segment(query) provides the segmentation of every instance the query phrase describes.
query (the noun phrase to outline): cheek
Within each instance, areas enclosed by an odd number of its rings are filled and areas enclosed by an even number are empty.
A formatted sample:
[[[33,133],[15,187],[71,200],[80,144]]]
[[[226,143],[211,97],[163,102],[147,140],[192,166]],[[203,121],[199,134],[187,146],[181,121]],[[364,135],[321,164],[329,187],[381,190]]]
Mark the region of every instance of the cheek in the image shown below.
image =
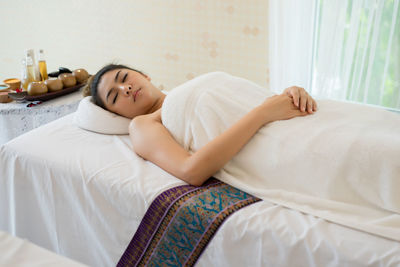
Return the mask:
[[[132,105],[131,104],[128,100],[129,100],[128,98],[125,98],[121,99],[118,107],[120,111],[124,110],[126,111],[132,109]]]
[[[132,104],[133,103],[129,101],[127,97],[124,101],[121,101],[121,104],[119,108],[119,112],[118,113],[126,117],[130,117],[129,118],[137,115],[138,110],[137,109],[138,107]]]

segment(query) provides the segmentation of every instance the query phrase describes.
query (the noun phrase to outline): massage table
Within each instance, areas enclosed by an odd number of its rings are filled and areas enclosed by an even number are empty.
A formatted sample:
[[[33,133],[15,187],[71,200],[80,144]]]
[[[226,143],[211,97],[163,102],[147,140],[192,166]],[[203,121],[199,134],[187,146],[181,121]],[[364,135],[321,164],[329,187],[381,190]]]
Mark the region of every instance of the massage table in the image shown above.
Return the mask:
[[[147,209],[158,195],[167,189],[186,184],[153,164],[144,160],[132,152],[132,146],[128,135],[105,135],[83,130],[74,123],[73,113],[22,135],[1,146],[0,151],[0,229],[56,253],[90,266],[115,266],[134,235]],[[374,266],[400,266],[400,242],[341,225],[266,201],[260,201],[241,209],[227,218],[198,259],[196,266]]]

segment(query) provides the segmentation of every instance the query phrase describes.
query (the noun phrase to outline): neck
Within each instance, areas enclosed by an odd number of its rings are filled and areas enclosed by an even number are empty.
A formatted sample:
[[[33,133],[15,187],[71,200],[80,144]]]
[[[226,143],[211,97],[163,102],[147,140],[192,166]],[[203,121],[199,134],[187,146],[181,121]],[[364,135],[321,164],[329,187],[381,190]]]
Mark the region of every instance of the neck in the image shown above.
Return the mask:
[[[154,112],[160,109],[161,108],[163,103],[166,96],[164,93],[160,92],[160,96],[157,99],[154,104],[150,109],[148,113],[149,114]]]

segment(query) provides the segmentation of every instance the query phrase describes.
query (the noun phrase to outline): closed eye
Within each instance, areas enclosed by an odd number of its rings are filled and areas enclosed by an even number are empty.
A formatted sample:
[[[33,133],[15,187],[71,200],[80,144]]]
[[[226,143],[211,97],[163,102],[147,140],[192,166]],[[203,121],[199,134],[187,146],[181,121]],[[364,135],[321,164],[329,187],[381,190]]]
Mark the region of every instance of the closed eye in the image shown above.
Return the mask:
[[[115,104],[116,101],[118,96],[118,90],[115,94],[114,98],[113,99],[112,104]],[[126,80],[128,75],[128,71],[123,77],[122,82],[123,84]],[[109,94],[110,96],[111,91],[115,91],[112,89],[111,89],[108,94],[107,97],[108,98]],[[118,72],[115,79],[119,78],[118,77],[119,72]]]

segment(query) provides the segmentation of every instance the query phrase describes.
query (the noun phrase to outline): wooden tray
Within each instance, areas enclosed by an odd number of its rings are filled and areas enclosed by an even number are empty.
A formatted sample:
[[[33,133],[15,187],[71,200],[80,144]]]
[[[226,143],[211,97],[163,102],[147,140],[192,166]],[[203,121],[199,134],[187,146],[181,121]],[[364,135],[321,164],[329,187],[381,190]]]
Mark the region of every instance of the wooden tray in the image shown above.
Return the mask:
[[[8,96],[17,101],[45,101],[59,97],[64,95],[69,94],[78,90],[85,85],[85,83],[81,83],[71,87],[65,88],[61,90],[38,95],[28,95],[27,92],[13,93],[9,93]]]

